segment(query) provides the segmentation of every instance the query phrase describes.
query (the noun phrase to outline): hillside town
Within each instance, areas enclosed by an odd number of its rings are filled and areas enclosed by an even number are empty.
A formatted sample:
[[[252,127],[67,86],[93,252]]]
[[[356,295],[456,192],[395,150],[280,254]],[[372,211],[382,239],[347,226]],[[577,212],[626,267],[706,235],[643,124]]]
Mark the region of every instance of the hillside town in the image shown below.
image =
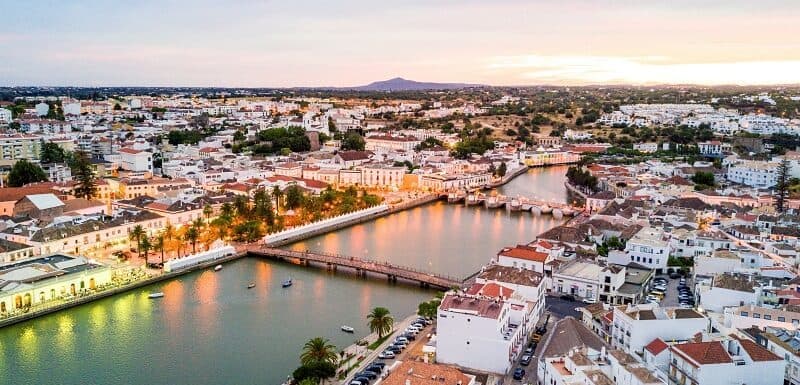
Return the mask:
[[[93,296],[242,253],[280,245],[359,220],[423,205],[441,199],[466,206],[478,198],[487,207],[542,215],[556,209],[560,223],[485,257],[485,265],[460,286],[443,291],[407,329],[388,340],[376,339],[371,358],[337,370],[338,380],[348,385],[487,384],[800,384],[800,366],[800,255],[800,121],[797,117],[798,98],[758,93],[733,96],[683,103],[606,104],[596,109],[568,105],[561,109],[535,111],[536,97],[510,93],[487,99],[438,100],[423,92],[416,100],[325,97],[202,96],[178,94],[114,96],[101,100],[56,96],[21,96],[0,103],[2,189],[0,195],[0,321],[21,319]],[[570,199],[562,204],[533,201],[533,196],[501,196],[493,189],[536,167],[562,166]],[[794,116],[769,114],[775,99],[794,102]]]

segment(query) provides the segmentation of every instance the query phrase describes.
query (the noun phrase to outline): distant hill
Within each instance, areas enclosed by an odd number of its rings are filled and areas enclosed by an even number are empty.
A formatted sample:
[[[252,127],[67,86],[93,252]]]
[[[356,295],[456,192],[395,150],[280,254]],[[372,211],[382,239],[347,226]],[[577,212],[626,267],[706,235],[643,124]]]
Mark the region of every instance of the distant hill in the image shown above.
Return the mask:
[[[484,85],[477,84],[453,83],[419,82],[398,77],[387,80],[373,82],[367,85],[351,88],[360,91],[405,91],[428,90],[461,89],[461,88],[478,87],[483,87]]]

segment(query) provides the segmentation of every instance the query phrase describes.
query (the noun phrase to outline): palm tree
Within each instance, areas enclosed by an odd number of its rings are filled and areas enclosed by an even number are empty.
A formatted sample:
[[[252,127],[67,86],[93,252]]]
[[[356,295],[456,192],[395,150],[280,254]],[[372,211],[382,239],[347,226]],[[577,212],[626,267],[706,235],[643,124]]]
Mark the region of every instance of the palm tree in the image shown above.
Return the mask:
[[[371,313],[367,315],[368,323],[371,332],[377,332],[380,339],[392,330],[394,320],[387,308],[381,307],[377,307],[373,309]]]
[[[152,248],[153,246],[148,236],[146,236],[146,235],[142,237],[140,244],[140,248],[144,253],[145,264],[147,264],[147,257],[149,252]]]
[[[210,216],[211,216],[213,212],[213,208],[208,204],[206,204],[203,209],[203,214],[206,218],[206,222],[209,223],[210,221]]]
[[[129,234],[129,238],[132,240],[135,240],[137,247],[137,254],[141,253],[140,252],[141,246],[141,241],[142,237],[146,236],[145,232],[142,226],[140,225],[136,225]]]
[[[274,186],[272,194],[275,201],[276,212],[279,213],[280,211],[280,204],[283,193],[277,185],[275,186]]]
[[[195,254],[196,252],[196,244],[197,240],[199,237],[199,233],[197,229],[193,226],[189,226],[186,230],[184,236],[184,240],[188,242],[191,242],[192,246],[192,253]]]
[[[161,263],[163,266],[164,260],[164,256],[165,242],[165,235],[161,232],[155,239],[154,245],[153,245],[156,250],[160,250],[161,256]]]
[[[300,356],[301,364],[304,365],[311,365],[319,363],[328,363],[334,365],[338,362],[338,357],[337,349],[334,345],[330,344],[329,340],[319,337],[315,337],[310,340],[304,345],[303,350]]]

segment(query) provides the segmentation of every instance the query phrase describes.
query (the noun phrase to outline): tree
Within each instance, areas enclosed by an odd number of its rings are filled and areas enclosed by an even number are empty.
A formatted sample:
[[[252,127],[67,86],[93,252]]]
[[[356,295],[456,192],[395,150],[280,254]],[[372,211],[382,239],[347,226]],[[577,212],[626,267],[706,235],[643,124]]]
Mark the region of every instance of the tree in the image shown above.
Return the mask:
[[[140,225],[136,225],[129,234],[129,238],[132,240],[135,240],[137,248],[137,253],[140,253],[141,245],[141,240],[146,234],[142,226]]]
[[[367,315],[368,323],[371,332],[377,332],[380,339],[381,338],[392,330],[394,320],[387,308],[381,307],[377,307],[373,309],[371,313]]]
[[[292,210],[296,209],[302,205],[304,198],[303,193],[297,185],[291,185],[286,189],[285,194],[285,198],[284,207]]]
[[[166,243],[164,234],[162,233],[156,237],[153,245],[154,249],[160,251],[161,257],[161,263],[163,266],[164,260],[164,255],[165,247]]]
[[[505,162],[502,162],[498,168],[497,171],[497,175],[500,177],[506,176],[505,175],[507,171],[507,166]]]
[[[341,148],[343,150],[351,150],[364,151],[366,142],[363,137],[357,133],[353,132],[348,132],[342,141]]]
[[[192,246],[192,253],[195,254],[196,252],[196,244],[199,237],[199,234],[198,229],[193,226],[189,226],[186,230],[184,234],[184,241],[190,242]]]
[[[19,159],[13,166],[8,175],[8,187],[19,187],[31,183],[47,181],[47,176],[40,166],[23,159]]]
[[[274,224],[275,216],[269,194],[263,189],[259,189],[254,193],[253,200],[253,214],[255,218],[265,221],[269,227]]]
[[[213,213],[213,209],[211,205],[210,204],[206,204],[203,209],[203,215],[205,216],[206,220],[206,222],[210,222],[210,218]]]
[[[277,185],[273,188],[272,194],[275,201],[275,206],[278,212],[280,211],[281,201],[282,196],[283,198],[283,193]]]
[[[709,172],[697,171],[691,178],[693,182],[697,185],[699,190],[702,190],[711,187],[715,186],[715,178],[713,173]]]
[[[122,110],[122,106],[118,103],[115,103],[114,107],[113,108],[114,111],[120,111]]]
[[[785,209],[785,201],[788,195],[790,183],[789,182],[789,163],[788,159],[783,159],[778,167],[777,184],[776,182],[775,193],[776,208],[778,212],[783,213]]]
[[[96,188],[96,180],[93,168],[85,152],[80,151],[75,153],[75,157],[72,167],[73,178],[77,181],[74,191],[75,196],[81,198],[90,199],[95,196]]]
[[[42,164],[53,163],[61,163],[65,161],[67,157],[64,149],[57,144],[50,142],[46,142],[42,145],[40,157],[40,161]]]
[[[303,347],[300,357],[301,365],[312,365],[322,363],[336,364],[338,360],[337,348],[326,339],[319,337],[315,337],[306,342]]]
[[[150,238],[146,235],[144,235],[141,239],[140,243],[139,244],[140,250],[141,252],[139,253],[140,257],[143,251],[144,255],[145,263],[147,262],[147,257],[149,253],[149,251],[153,248],[153,244],[151,243]]]
[[[334,377],[336,374],[336,365],[328,362],[318,362],[314,363],[301,365],[292,374],[293,381],[297,384],[306,385],[317,384],[328,378]]]

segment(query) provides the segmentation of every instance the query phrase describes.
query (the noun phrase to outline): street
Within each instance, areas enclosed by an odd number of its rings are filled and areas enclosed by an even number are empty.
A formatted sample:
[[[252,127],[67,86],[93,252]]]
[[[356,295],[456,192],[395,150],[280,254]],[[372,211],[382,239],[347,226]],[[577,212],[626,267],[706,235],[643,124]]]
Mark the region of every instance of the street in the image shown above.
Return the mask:
[[[547,320],[546,329],[550,330],[553,325],[559,320],[567,316],[571,316],[577,319],[581,319],[581,313],[575,309],[587,305],[582,302],[562,299],[558,296],[547,296],[545,300],[546,306],[546,310],[543,314],[538,326]],[[502,379],[502,384],[535,384],[537,380],[537,361],[535,355],[531,362],[528,366],[520,366],[518,361]],[[526,373],[522,380],[513,380],[513,370],[517,368],[523,368]]]

